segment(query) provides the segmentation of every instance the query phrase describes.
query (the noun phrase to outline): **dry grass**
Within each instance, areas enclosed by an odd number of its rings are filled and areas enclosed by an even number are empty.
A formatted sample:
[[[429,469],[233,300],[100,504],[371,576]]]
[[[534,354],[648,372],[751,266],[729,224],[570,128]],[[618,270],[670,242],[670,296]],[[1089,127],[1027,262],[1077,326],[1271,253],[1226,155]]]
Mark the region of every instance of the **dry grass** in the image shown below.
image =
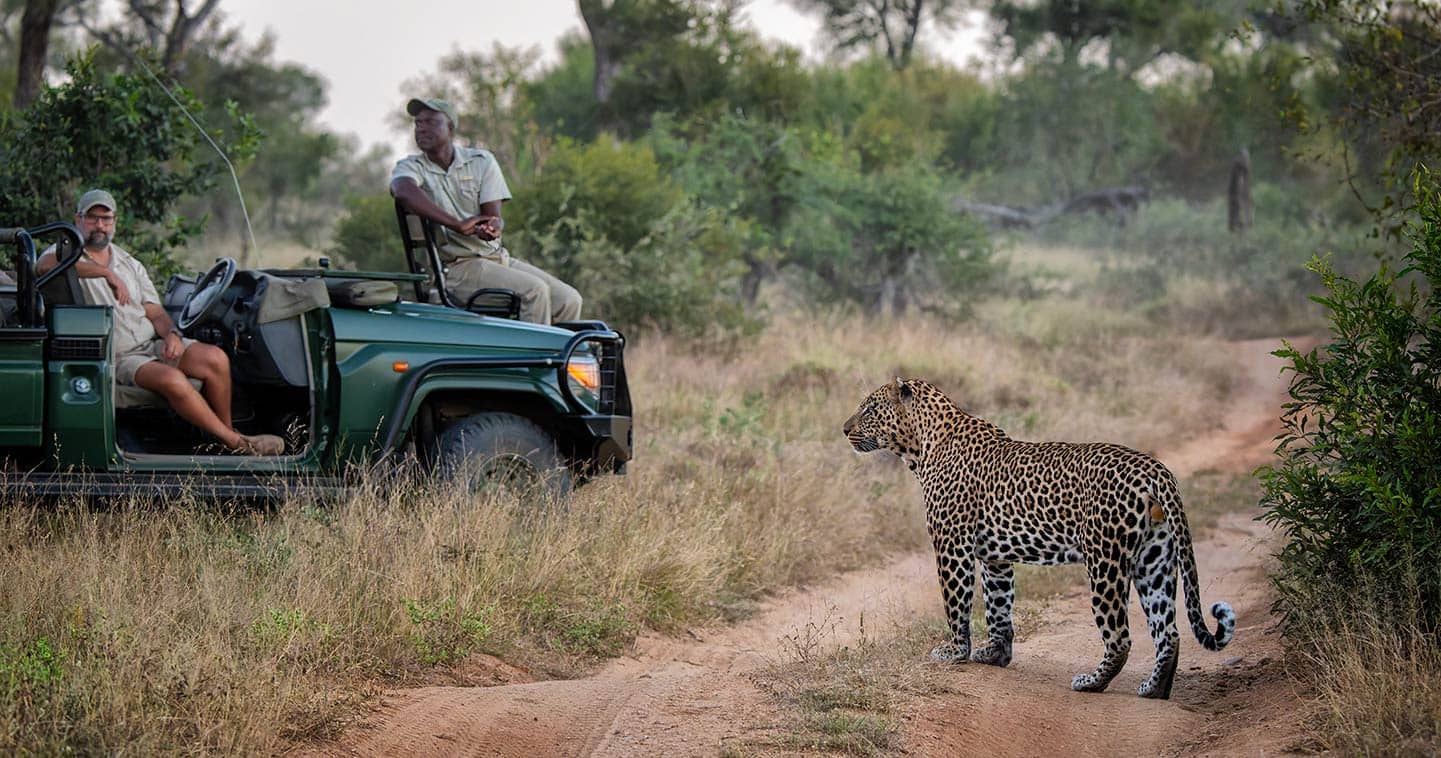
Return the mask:
[[[752,678],[757,686],[770,694],[781,707],[780,726],[768,735],[748,738],[728,748],[735,755],[804,752],[868,756],[895,752],[901,748],[899,708],[917,697],[955,692],[945,667],[925,664],[925,653],[934,643],[939,631],[931,622],[915,622],[882,631],[879,637],[864,636],[853,644],[839,647],[828,643],[826,629],[811,627],[784,640],[784,658]]]
[[[1153,451],[1173,435],[1197,433],[1215,421],[1199,411],[1225,395],[1230,380],[1209,361],[1213,343],[1150,335],[1124,315],[1038,302],[1022,308],[988,307],[967,325],[928,320],[882,321],[837,315],[781,317],[753,341],[718,349],[648,335],[634,340],[627,356],[637,411],[637,452],[628,476],[595,481],[563,504],[538,513],[503,503],[479,503],[434,481],[376,482],[332,507],[294,500],[273,511],[228,513],[209,503],[117,504],[106,510],[9,503],[0,515],[0,752],[255,753],[333,734],[375,686],[432,681],[473,652],[489,652],[546,674],[569,675],[624,649],[642,627],[663,628],[744,614],[747,604],[768,591],[879,561],[887,554],[925,546],[918,489],[906,469],[880,456],[853,456],[838,430],[863,395],[897,374],[931,379],[963,404],[1024,439],[1110,440]],[[882,739],[887,727],[843,714],[819,728]],[[1024,592],[1047,594],[1023,577]]]
[[[1424,618],[1415,574],[1372,579],[1350,593],[1336,593],[1317,588],[1312,615],[1301,634],[1296,674],[1304,688],[1316,694],[1314,704],[1318,728],[1312,733],[1319,746],[1340,755],[1397,756],[1434,756],[1441,752],[1441,646],[1434,628]],[[1415,573],[1438,571],[1433,561],[1421,561],[1411,567]]]

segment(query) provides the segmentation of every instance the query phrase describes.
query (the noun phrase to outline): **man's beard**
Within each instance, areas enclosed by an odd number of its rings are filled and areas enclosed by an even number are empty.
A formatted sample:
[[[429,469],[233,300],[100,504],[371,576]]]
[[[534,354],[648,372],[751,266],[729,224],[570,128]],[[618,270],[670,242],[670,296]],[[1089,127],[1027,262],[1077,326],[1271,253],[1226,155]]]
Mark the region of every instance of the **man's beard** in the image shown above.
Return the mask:
[[[103,230],[95,230],[90,233],[85,242],[86,249],[98,251],[105,249],[110,243],[112,238],[110,234]]]

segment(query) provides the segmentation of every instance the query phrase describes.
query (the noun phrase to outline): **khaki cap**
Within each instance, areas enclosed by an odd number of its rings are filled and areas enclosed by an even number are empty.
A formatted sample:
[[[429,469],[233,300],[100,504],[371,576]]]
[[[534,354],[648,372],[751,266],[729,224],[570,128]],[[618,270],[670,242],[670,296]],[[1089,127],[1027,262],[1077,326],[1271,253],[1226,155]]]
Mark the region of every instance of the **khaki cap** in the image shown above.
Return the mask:
[[[406,112],[414,118],[421,110],[430,110],[440,112],[448,118],[453,130],[458,122],[456,107],[447,100],[436,98],[413,98],[407,102]]]
[[[101,205],[112,211],[117,211],[117,205],[112,195],[107,191],[100,189],[93,189],[84,193],[80,198],[77,205],[77,214],[84,214],[94,206]]]

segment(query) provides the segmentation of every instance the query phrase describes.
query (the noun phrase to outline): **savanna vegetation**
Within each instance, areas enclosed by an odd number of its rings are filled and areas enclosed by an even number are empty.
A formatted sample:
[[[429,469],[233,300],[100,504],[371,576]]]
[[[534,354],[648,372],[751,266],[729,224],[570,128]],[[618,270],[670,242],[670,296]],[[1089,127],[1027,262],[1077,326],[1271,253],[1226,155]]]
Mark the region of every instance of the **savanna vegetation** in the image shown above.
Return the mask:
[[[464,662],[483,652],[559,677],[621,651],[637,632],[738,617],[767,592],[924,545],[914,487],[901,467],[846,465],[837,426],[864,392],[893,375],[925,376],[1021,438],[1113,439],[1143,449],[1204,428],[1232,380],[1205,361],[1220,340],[1331,333],[1316,352],[1283,351],[1295,370],[1288,436],[1259,485],[1227,483],[1228,497],[1259,499],[1284,539],[1276,587],[1298,671],[1324,717],[1320,740],[1342,753],[1429,753],[1441,744],[1436,555],[1441,527],[1436,279],[1441,210],[1428,166],[1438,157],[1441,14],[1430,3],[1303,0],[1294,3],[984,2],[996,35],[990,66],[963,70],[926,52],[936,33],[960,20],[958,2],[875,4],[842,0],[797,3],[822,19],[837,48],[822,66],[737,24],[738,4],[683,0],[577,2],[585,26],[561,40],[557,56],[501,47],[453,52],[413,82],[460,105],[460,135],[497,153],[516,199],[506,206],[508,247],[578,285],[593,315],[629,331],[638,452],[628,477],[596,482],[548,509],[479,501],[434,481],[376,479],[338,503],[289,502],[260,513],[206,503],[4,503],[0,521],[0,752],[266,752],[334,733],[377,686],[467,679]],[[245,35],[219,2],[131,2],[118,14],[97,13],[98,0],[5,0],[0,13],[0,219],[7,224],[63,219],[78,189],[102,183],[126,206],[124,237],[158,274],[226,253],[256,264],[281,247],[359,268],[397,265],[386,156],[313,121],[326,82]],[[156,83],[187,105],[236,165],[250,210],[246,222],[221,164]]]

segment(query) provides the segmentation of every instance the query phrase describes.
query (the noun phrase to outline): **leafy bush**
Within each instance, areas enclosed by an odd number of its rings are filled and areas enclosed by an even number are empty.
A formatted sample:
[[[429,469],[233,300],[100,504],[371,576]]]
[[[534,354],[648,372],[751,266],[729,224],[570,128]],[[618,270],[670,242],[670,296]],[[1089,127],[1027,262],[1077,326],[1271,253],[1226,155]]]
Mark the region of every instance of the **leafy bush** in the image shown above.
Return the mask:
[[[574,244],[589,234],[604,238],[624,248],[637,245],[653,225],[683,199],[683,190],[663,174],[651,149],[607,137],[586,146],[562,139],[535,178],[514,188],[514,199],[506,207],[508,236],[516,231],[557,230],[559,243]],[[578,214],[590,214],[589,227],[564,230],[561,222]],[[560,267],[554,273],[564,278],[574,278],[578,272],[571,267],[573,262],[562,257],[552,262]]]
[[[514,192],[507,243],[515,255],[545,268],[578,288],[586,300],[585,315],[601,317],[623,328],[653,326],[688,334],[742,328],[751,322],[739,304],[738,281],[744,267],[740,262],[745,230],[731,225],[721,211],[700,208],[663,172],[650,148],[606,139],[584,147],[562,140],[534,181]]]
[[[1289,360],[1293,377],[1278,465],[1263,469],[1265,519],[1287,535],[1277,579],[1281,608],[1292,622],[1305,615],[1307,591],[1326,586],[1329,594],[1351,590],[1366,576],[1398,576],[1415,561],[1432,561],[1441,551],[1441,381],[1441,271],[1441,195],[1428,177],[1418,178],[1419,218],[1408,230],[1415,247],[1404,259],[1405,267],[1394,273],[1385,265],[1363,283],[1338,275],[1327,260],[1312,260],[1328,294],[1315,299],[1330,312],[1331,343],[1306,354],[1289,345],[1275,354]],[[1432,630],[1441,615],[1436,598],[1441,575],[1429,571],[1420,577],[1421,619]]]
[[[118,233],[121,243],[162,277],[178,269],[169,252],[200,231],[204,220],[190,220],[174,215],[173,207],[182,196],[199,194],[214,186],[222,166],[185,115],[156,84],[137,75],[101,73],[89,55],[71,61],[67,66],[68,81],[63,86],[47,88],[26,111],[0,122],[0,217],[5,223],[30,226],[73,217],[76,197],[89,188],[104,187],[116,196],[121,223]],[[237,134],[220,144],[235,162],[252,155],[259,137],[252,123],[232,110],[230,117]],[[204,118],[202,106],[186,91],[176,87],[175,95],[197,117]]]
[[[989,234],[976,220],[951,209],[943,175],[920,163],[905,164],[881,173],[866,174],[844,165],[817,163],[812,167],[812,190],[790,231],[795,241],[794,260],[810,274],[816,298],[863,303],[873,311],[901,315],[912,303],[947,310],[964,310],[969,294],[993,272]]]
[[[383,191],[374,194],[349,196],[344,200],[344,214],[338,222],[329,252],[341,267],[366,271],[402,271],[406,269],[394,208],[394,201],[388,193]]]

